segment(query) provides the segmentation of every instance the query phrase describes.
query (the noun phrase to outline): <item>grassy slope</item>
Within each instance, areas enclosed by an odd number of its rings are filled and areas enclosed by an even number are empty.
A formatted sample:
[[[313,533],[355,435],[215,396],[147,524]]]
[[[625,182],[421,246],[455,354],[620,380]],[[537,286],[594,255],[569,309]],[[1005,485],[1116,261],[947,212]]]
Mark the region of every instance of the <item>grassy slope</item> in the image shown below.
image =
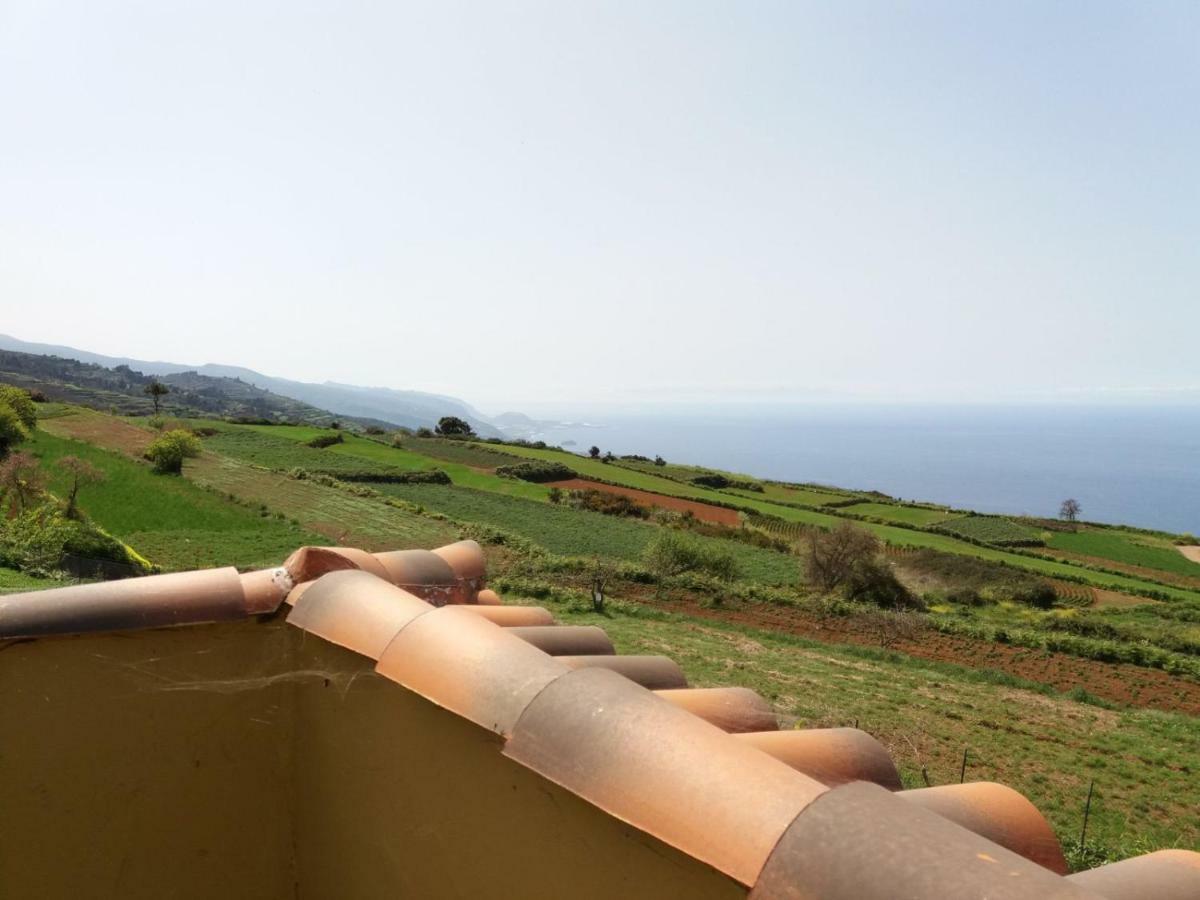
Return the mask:
[[[106,473],[106,481],[82,490],[79,504],[98,524],[165,569],[185,569],[219,565],[250,567],[276,565],[296,547],[313,541],[315,535],[204,490],[182,478],[154,474],[148,466],[92,445],[55,436],[39,429],[25,447],[44,461],[44,471],[53,476],[49,487],[61,496],[67,489],[66,477],[51,464],[62,456],[73,455],[91,462]]]
[[[378,485],[381,491],[461,520],[481,523],[523,536],[555,554],[574,556],[598,555],[616,560],[637,561],[658,532],[655,526],[639,521],[497,495],[482,491],[439,485]],[[713,544],[731,552],[738,561],[741,577],[768,584],[795,584],[799,578],[799,566],[795,559],[779,553],[726,540],[698,537],[701,542]]]
[[[1089,779],[1097,779],[1088,834],[1114,846],[1137,838],[1152,846],[1195,846],[1200,839],[1200,820],[1195,817],[1196,787],[1194,772],[1200,769],[1200,719],[1143,710],[1110,710],[997,683],[987,674],[875,651],[823,645],[784,635],[674,617],[601,616],[552,604],[561,621],[604,626],[621,653],[671,653],[696,687],[738,685],[760,691],[783,715],[783,727],[832,727],[858,723],[887,745],[908,787],[924,787],[920,772],[925,765],[933,784],[956,782],[964,746],[969,749],[967,779],[1000,781],[1021,791],[1039,807],[1064,841],[1077,841]]]
[[[543,486],[499,477],[466,465],[447,461],[349,434],[344,434],[344,442],[321,450],[304,447],[302,443],[317,435],[330,432],[301,426],[226,426],[222,429],[234,431],[244,429],[261,434],[275,444],[279,438],[297,442],[294,455],[277,455],[274,466],[265,456],[260,458],[258,464],[287,469],[294,465],[303,467],[305,462],[297,461],[287,464],[287,460],[312,460],[311,465],[322,458],[311,454],[335,454],[341,457],[370,461],[384,467],[414,471],[422,471],[437,468],[446,472],[455,484],[512,496],[543,500],[548,496],[549,489]]]
[[[234,460],[207,453],[185,465],[185,477],[222,492],[226,492],[299,521],[305,529],[318,535],[306,543],[349,545],[372,551],[439,546],[456,540],[460,531],[451,524],[392,507],[375,498],[357,496],[349,491],[296,479]]]
[[[1187,559],[1167,540],[1115,530],[1086,528],[1076,532],[1048,532],[1050,538],[1047,543],[1050,550],[1060,550],[1109,559],[1126,564],[1158,569],[1182,575],[1200,577],[1200,565]]]

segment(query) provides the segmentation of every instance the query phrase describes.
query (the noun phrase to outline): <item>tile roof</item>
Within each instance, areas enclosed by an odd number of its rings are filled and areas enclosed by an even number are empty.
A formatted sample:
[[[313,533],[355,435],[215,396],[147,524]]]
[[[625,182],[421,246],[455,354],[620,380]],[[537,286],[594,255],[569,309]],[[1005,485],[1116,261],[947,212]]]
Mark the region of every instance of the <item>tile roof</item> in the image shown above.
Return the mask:
[[[903,791],[892,759],[876,740],[858,729],[779,730],[776,715],[763,697],[743,688],[691,688],[679,666],[664,656],[619,656],[602,628],[556,625],[548,610],[504,605],[485,585],[484,554],[472,540],[440,548],[371,554],[354,548],[300,548],[279,568],[240,574],[230,567],[0,597],[0,638],[25,638],[213,622],[285,612],[289,624],[373,661],[377,674],[498,736],[500,753],[598,808],[736,880],[755,898],[831,898],[837,900],[908,898],[1200,898],[1200,853],[1161,851],[1066,877],[1062,850],[1043,816],[1020,794],[999,784],[976,783]]]

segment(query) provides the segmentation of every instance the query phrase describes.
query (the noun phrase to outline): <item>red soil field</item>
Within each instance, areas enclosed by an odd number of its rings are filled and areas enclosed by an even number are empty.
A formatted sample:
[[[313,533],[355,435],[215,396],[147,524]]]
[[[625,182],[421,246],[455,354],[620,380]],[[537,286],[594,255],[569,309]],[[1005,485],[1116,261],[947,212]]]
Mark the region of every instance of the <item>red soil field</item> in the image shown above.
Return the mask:
[[[595,490],[625,496],[644,506],[657,507],[680,512],[691,511],[697,519],[736,528],[740,523],[739,515],[737,511],[707,504],[635,489],[622,487],[577,478],[551,483],[547,486],[568,490]]]

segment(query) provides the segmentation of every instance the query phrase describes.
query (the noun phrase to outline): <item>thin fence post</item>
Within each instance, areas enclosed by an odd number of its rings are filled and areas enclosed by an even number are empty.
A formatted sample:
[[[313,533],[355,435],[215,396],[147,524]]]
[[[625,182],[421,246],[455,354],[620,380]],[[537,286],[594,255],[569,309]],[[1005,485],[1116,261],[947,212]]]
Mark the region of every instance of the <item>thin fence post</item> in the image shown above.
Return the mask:
[[[1081,851],[1084,846],[1092,799],[1095,781],[1094,777],[1090,782],[1087,796],[1079,846]]]
[[[965,781],[965,771],[967,763],[968,748],[964,747],[961,766],[960,769],[960,785]]]

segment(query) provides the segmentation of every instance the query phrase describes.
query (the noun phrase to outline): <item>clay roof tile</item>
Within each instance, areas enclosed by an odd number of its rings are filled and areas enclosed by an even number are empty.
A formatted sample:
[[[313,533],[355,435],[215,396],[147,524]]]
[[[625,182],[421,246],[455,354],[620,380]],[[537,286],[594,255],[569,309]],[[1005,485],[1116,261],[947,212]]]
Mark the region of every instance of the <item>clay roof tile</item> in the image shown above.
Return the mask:
[[[295,583],[313,580],[329,572],[348,569],[360,569],[386,580],[388,576],[385,568],[373,555],[357,548],[337,547],[322,547],[306,546],[297,550],[285,561],[284,565]]]
[[[902,786],[899,774],[889,753],[877,740],[861,730],[850,728],[802,729],[746,733],[734,735],[739,739],[832,787],[854,781],[869,781],[891,790],[899,790]]]
[[[483,551],[479,544],[473,540],[465,540],[434,549],[432,552],[446,561],[451,567],[459,578],[474,582],[477,587],[481,587],[486,573],[486,562]]]
[[[790,821],[827,788],[739,741],[614,672],[594,667],[570,671],[545,687],[525,710],[504,750],[505,754],[626,822],[707,863],[744,884],[753,884],[761,867]]]
[[[797,815],[771,854],[750,896],[751,900],[796,900],[804,897],[825,900],[894,900],[898,898],[952,898],[962,900],[1095,900],[1096,896],[1052,872],[944,818],[872,783],[856,782],[832,789]]]
[[[1034,862],[1060,874],[1067,874],[1068,868],[1060,844],[1046,820],[1031,802],[1017,791],[1003,785],[987,782],[975,782],[940,786],[900,792],[898,796],[922,806]]]
[[[248,608],[242,579],[234,567],[135,578],[0,596],[0,636],[5,638],[147,628],[243,618],[261,610]]]
[[[512,634],[513,629],[502,628],[462,606],[446,606],[421,617],[399,632],[380,657],[376,671],[429,700],[501,735],[508,735],[530,702],[551,682],[571,671],[543,652]]]
[[[657,695],[730,733],[771,731],[778,728],[778,721],[770,704],[754,691],[739,686],[726,688],[674,689],[657,691]]]
[[[395,635],[411,621],[430,612],[433,607],[408,592],[363,570],[333,571],[317,579],[299,598],[288,617],[288,622],[334,643],[377,660]]]
[[[677,663],[665,656],[647,655],[594,655],[590,656],[558,656],[558,661],[572,669],[592,667],[605,668],[615,672],[646,688],[657,691],[675,688],[686,688],[688,684],[686,677]]]
[[[1099,867],[1069,876],[1066,880],[1109,900],[1197,900],[1200,896],[1200,853],[1183,850],[1161,850],[1155,852]]]
[[[615,648],[603,630],[595,626],[577,626],[554,625],[550,626],[518,626],[510,629],[512,634],[553,656],[572,656],[606,654],[615,654]]]
[[[463,609],[470,611],[498,625],[505,627],[528,626],[545,626],[554,624],[554,619],[551,613],[543,607],[525,606],[479,605],[462,605]]]

